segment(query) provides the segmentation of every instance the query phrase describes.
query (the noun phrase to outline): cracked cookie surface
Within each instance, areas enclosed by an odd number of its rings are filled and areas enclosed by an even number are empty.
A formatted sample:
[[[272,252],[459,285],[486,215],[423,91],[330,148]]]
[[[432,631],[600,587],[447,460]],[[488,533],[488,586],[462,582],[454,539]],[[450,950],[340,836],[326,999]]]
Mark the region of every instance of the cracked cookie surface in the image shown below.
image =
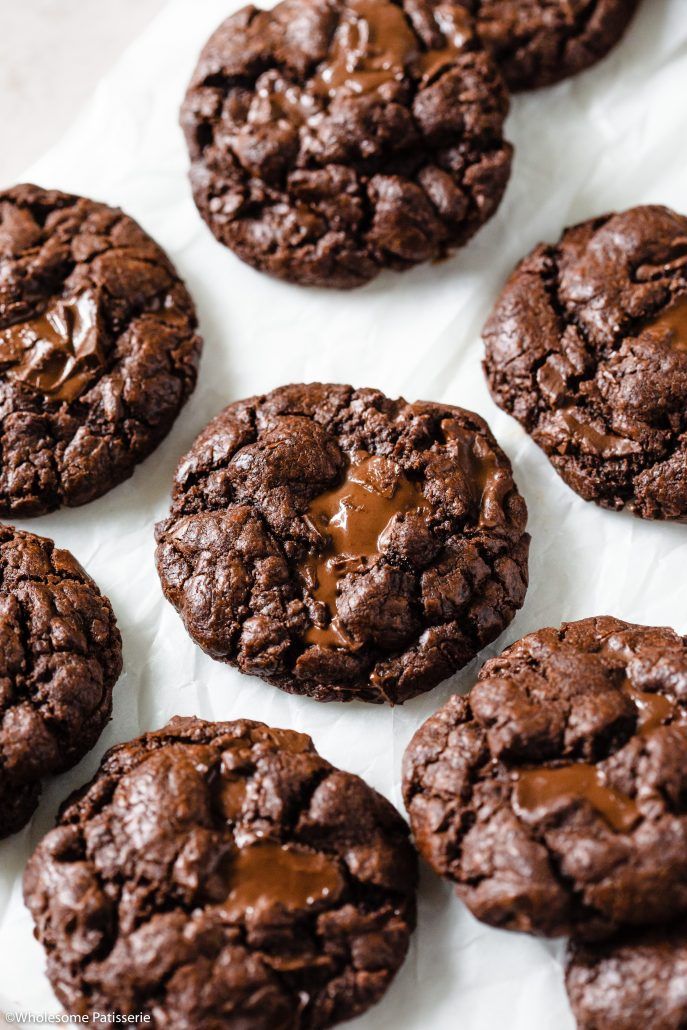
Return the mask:
[[[120,211],[91,200],[23,184],[0,193],[0,395],[3,399],[0,426],[0,514],[34,515],[91,501],[127,478],[164,437],[195,384],[201,342],[196,332],[196,317],[192,300],[165,253],[134,221]]]
[[[687,1024],[687,930],[684,921],[669,927],[624,933],[621,938],[598,944],[571,945],[566,972],[566,985],[578,1030],[636,1030],[639,1026],[658,1030],[679,1030]]]
[[[6,526],[0,526],[0,792],[0,839],[22,828],[38,805],[42,778],[74,766],[95,743],[110,716],[113,687],[122,669],[121,642],[111,605],[69,552],[56,548],[51,540]]]
[[[49,978],[68,1012],[84,1014],[97,1010],[149,1013],[154,1027],[178,1030],[324,1028],[359,1014],[380,999],[404,959],[415,920],[416,857],[406,825],[393,806],[358,777],[336,769],[318,755],[308,736],[250,721],[216,723],[177,717],[161,730],[115,747],[106,755],[93,781],[65,804],[57,827],[45,837],[29,862],[24,879],[25,897],[47,954]]]
[[[526,506],[514,483],[510,463],[480,416],[449,405],[389,399],[378,391],[331,384],[292,385],[229,406],[205,428],[177,469],[169,518],[157,525],[157,566],[165,595],[180,613],[190,635],[208,654],[291,692],[323,699],[400,703],[446,679],[501,633],[523,602],[527,583]]]
[[[659,923],[687,910],[687,641],[669,629],[633,625],[602,616],[531,633],[485,664],[469,696],[453,698],[417,731],[404,756],[404,795],[417,847],[437,872],[455,882],[457,893],[479,919],[504,928],[550,935],[572,933],[585,938],[608,936],[620,926]]]
[[[211,37],[201,55],[182,107],[181,119],[191,159],[191,182],[196,205],[215,236],[247,263],[280,278],[304,284],[350,288],[372,279],[383,268],[403,270],[419,262],[441,258],[465,243],[496,210],[509,177],[512,149],[501,134],[509,100],[497,68],[478,42],[471,20],[460,3],[424,0],[286,0],[267,12],[250,5],[225,21]]]
[[[484,329],[486,373],[494,401],[520,421],[568,485],[585,499],[616,510],[626,507],[642,518],[687,520],[687,218],[661,206],[646,206],[594,219],[566,230],[557,245],[540,244],[512,273]]]
[[[482,42],[493,55],[510,89],[521,90],[550,85],[587,68],[603,58],[621,38],[638,5],[639,0],[459,0],[473,16]]]

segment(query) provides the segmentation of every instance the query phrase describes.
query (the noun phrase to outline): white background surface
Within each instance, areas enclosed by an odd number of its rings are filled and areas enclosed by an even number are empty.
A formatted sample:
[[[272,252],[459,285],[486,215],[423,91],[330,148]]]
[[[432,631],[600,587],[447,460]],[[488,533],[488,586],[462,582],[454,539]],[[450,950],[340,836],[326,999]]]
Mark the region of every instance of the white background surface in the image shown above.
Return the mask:
[[[2,146],[0,150],[0,186],[8,185],[36,158],[59,139],[88,99],[96,83],[163,5],[165,0],[0,0],[0,125],[2,129]]]
[[[209,660],[187,637],[176,614],[162,599],[153,561],[153,523],[165,513],[174,466],[205,422],[229,401],[291,381],[320,379],[380,387],[390,394],[462,404],[485,415],[514,462],[517,481],[530,506],[531,583],[524,609],[488,656],[525,632],[566,619],[603,613],[687,630],[683,588],[687,569],[687,529],[676,525],[647,524],[585,504],[565,487],[516,423],[492,405],[482,376],[479,332],[499,286],[515,261],[540,239],[556,239],[564,225],[609,210],[651,200],[687,209],[687,0],[646,0],[624,43],[600,67],[557,87],[515,100],[507,131],[517,150],[513,177],[500,212],[467,249],[448,262],[378,279],[355,294],[308,290],[275,282],[249,269],[216,243],[195,212],[186,181],[186,156],[177,121],[179,103],[200,47],[211,30],[232,8],[231,0],[173,0],[100,86],[79,123],[28,175],[43,185],[65,188],[123,206],[169,250],[198,303],[205,348],[198,388],[167,440],[129,481],[92,505],[21,523],[71,549],[112,600],[124,637],[125,673],[115,692],[113,720],[94,751],[72,772],[49,783],[32,824],[0,848],[0,1007],[57,1011],[21,899],[20,878],[27,856],[53,822],[59,801],[93,774],[104,749],[181,713],[213,718],[252,717],[310,733],[326,759],[363,776],[400,806],[399,774],[402,752],[415,728],[455,690],[470,687],[479,662],[430,693],[399,708],[331,705],[295,698]],[[444,883],[424,869],[420,893],[419,924],[407,962],[383,1002],[355,1024],[359,1030],[492,1030],[570,1030],[572,1023],[561,981],[561,944],[488,929],[473,920]]]

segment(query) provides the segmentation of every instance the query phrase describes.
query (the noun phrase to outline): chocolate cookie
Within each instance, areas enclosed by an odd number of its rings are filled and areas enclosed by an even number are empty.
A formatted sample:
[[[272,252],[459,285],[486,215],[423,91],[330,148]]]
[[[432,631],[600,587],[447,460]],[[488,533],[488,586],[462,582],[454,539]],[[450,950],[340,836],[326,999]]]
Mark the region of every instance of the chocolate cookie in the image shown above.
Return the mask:
[[[179,611],[191,636],[208,654],[289,691],[323,700],[352,700],[399,703],[430,688],[456,671],[502,632],[522,604],[527,584],[526,506],[513,481],[509,462],[480,416],[448,405],[388,399],[378,391],[333,385],[293,385],[230,405],[207,426],[177,469],[170,517],[157,526],[157,565],[165,595]]]
[[[126,478],[162,440],[194,386],[200,346],[193,303],[168,258],[139,226],[120,211],[80,197],[23,184],[0,194],[0,514],[36,515],[64,505],[81,505],[101,495]]]
[[[501,135],[509,101],[497,68],[478,42],[471,19],[457,0],[286,0],[267,12],[248,6],[224,21],[204,48],[182,107],[181,119],[191,158],[191,181],[196,205],[215,236],[251,266],[296,283],[347,288],[360,286],[384,268],[403,270],[419,262],[440,258],[465,243],[497,209],[509,177],[512,149]]]
[[[620,926],[657,923],[687,910],[687,640],[671,630],[632,625],[604,616],[531,633],[485,664],[469,697],[455,696],[420,728],[407,749],[404,761],[404,794],[417,846],[436,871],[456,882],[457,893],[479,919],[500,927],[551,935],[573,932],[586,938],[608,935]]]
[[[680,1030],[687,1025],[687,929],[684,923],[675,927],[637,931],[610,942],[593,945],[578,945],[571,948],[566,976],[566,985],[579,1030]]]
[[[151,1015],[154,1026],[193,1030],[227,1027],[273,1030],[289,1027],[322,1028],[359,1015],[381,998],[404,959],[415,920],[416,859],[406,825],[394,808],[357,776],[336,769],[318,755],[309,736],[248,721],[216,723],[176,717],[163,729],[111,749],[92,782],[66,803],[56,829],[46,836],[28,863],[24,880],[25,898],[48,956],[48,975],[61,1002],[70,1013],[91,1014],[94,1010]]]
[[[53,541],[6,526],[0,526],[0,839],[18,830],[28,821],[38,803],[42,778],[75,765],[96,742],[110,715],[113,687],[122,669],[121,640],[109,602],[69,552],[56,548]]]
[[[647,206],[589,221],[565,231],[558,245],[539,245],[513,272],[485,328],[486,371],[494,401],[517,418],[545,452],[560,475],[582,497],[612,509],[627,507],[642,518],[687,520],[687,219],[663,207]]]
[[[637,7],[639,0],[459,0],[474,17],[481,39],[499,65],[509,87],[513,90],[523,90],[552,84],[587,68],[603,58],[621,38]]]

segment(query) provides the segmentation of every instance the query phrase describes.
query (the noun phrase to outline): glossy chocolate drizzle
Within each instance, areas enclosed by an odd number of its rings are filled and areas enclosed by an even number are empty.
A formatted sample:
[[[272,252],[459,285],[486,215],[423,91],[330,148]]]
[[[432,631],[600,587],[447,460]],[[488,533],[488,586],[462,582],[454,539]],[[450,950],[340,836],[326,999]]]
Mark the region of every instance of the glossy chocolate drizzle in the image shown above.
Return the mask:
[[[557,767],[528,769],[518,773],[514,796],[516,810],[532,815],[563,799],[582,798],[603,816],[607,823],[617,832],[629,832],[641,817],[636,801],[606,783],[603,769],[588,763],[574,763]],[[641,691],[634,687],[626,680],[622,687],[632,700],[637,711],[637,734],[648,734],[676,714],[677,705],[662,694]]]
[[[306,515],[307,519],[326,544],[322,552],[308,557],[300,566],[300,571],[315,600],[324,603],[331,619],[326,629],[314,625],[305,634],[306,643],[350,648],[351,642],[335,613],[338,581],[348,573],[363,570],[370,561],[374,561],[384,548],[386,536],[394,517],[412,511],[426,510],[430,507],[418,486],[407,478],[393,460],[358,452],[346,471],[345,478],[340,485],[318,496],[311,502]]]
[[[230,891],[222,906],[232,920],[240,921],[249,913],[269,910],[277,906],[292,911],[305,911],[324,901],[337,900],[344,888],[344,880],[337,861],[324,854],[282,844],[272,841],[261,841],[239,849],[231,858],[228,870]]]
[[[472,33],[469,18],[463,10],[452,6],[438,7],[435,12],[436,24],[445,41],[445,46],[435,49],[423,50],[401,6],[386,0],[352,0],[347,6],[334,38],[329,59],[321,65],[313,83],[315,91],[333,97],[340,93],[359,94],[370,92],[391,81],[401,81],[410,71],[426,82],[457,58]]]
[[[29,386],[55,400],[71,402],[83,392],[103,367],[105,359],[100,343],[98,327],[98,308],[96,299],[90,292],[84,292],[68,300],[53,301],[40,316],[27,322],[18,323],[0,331],[0,362],[5,377]]]

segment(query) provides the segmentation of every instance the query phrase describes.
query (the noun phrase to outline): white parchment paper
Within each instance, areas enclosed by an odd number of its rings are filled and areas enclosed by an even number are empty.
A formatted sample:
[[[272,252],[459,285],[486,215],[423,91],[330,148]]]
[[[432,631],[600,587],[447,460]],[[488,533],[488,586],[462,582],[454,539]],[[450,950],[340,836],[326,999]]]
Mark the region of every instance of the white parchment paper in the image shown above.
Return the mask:
[[[416,727],[454,691],[470,688],[479,661],[429,694],[396,709],[361,705],[325,705],[292,696],[212,661],[189,640],[176,613],[163,600],[154,567],[153,524],[165,514],[174,467],[203,425],[229,401],[285,383],[320,379],[378,387],[389,394],[461,404],[485,415],[511,459],[530,510],[531,583],[524,609],[486,657],[526,632],[564,620],[604,613],[686,631],[687,527],[642,522],[586,504],[565,487],[517,424],[492,404],[482,376],[480,330],[501,283],[515,262],[540,239],[555,240],[564,226],[602,212],[654,201],[687,210],[687,0],[646,0],[623,43],[598,67],[557,87],[514,99],[507,132],[517,148],[514,171],[502,209],[466,250],[444,264],[388,275],[354,293],[309,290],[272,281],[247,267],[216,242],[197,215],[186,180],[186,153],[177,121],[178,107],[201,45],[217,24],[240,4],[235,0],[173,0],[101,84],[80,120],[60,144],[27,172],[27,180],[84,194],[125,208],[169,251],[197,301],[205,344],[198,388],[168,438],[129,481],[92,505],[20,523],[72,550],[113,602],[124,639],[125,671],[115,691],[113,718],[95,749],[74,771],[47,783],[37,815],[23,832],[0,844],[0,1010],[60,1011],[43,973],[43,956],[21,898],[21,875],[27,857],[53,822],[59,802],[93,774],[106,747],[162,725],[175,713],[222,719],[249,717],[310,733],[325,758],[362,776],[400,807],[399,775],[402,752]],[[355,1024],[363,1030],[492,1030],[570,1030],[572,1023],[561,979],[562,944],[488,929],[473,919],[445,884],[424,868],[420,893],[419,924],[408,959],[384,1001]]]

